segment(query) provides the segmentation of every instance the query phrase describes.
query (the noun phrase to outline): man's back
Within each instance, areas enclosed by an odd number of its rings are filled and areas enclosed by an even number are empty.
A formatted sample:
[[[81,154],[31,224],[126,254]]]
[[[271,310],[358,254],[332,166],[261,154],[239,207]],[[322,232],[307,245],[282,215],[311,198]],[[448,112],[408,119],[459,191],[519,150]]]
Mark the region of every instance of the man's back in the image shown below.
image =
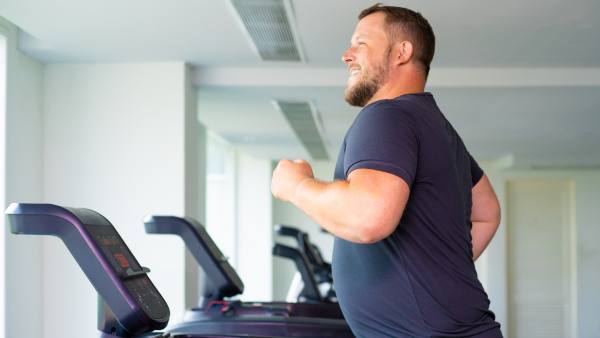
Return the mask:
[[[346,179],[354,169],[373,169],[400,176],[410,187],[410,197],[398,226],[388,238],[373,244],[356,244],[337,238],[335,243],[333,267],[337,293],[346,318],[357,335],[363,337],[439,337],[501,337],[498,324],[489,310],[489,300],[477,278],[472,257],[470,229],[471,188],[482,177],[482,172],[467,151],[461,139],[439,110],[430,93],[404,95],[392,100],[377,101],[363,109],[346,135],[336,167],[335,179]]]

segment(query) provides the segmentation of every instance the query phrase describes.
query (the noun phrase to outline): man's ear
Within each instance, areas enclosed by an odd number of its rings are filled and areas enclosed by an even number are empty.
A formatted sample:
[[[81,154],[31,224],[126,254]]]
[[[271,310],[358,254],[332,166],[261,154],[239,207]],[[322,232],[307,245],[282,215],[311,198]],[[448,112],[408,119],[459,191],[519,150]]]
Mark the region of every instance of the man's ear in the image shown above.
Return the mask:
[[[412,60],[413,54],[414,53],[413,44],[409,41],[403,41],[395,44],[392,51],[395,65],[402,65],[408,63]]]

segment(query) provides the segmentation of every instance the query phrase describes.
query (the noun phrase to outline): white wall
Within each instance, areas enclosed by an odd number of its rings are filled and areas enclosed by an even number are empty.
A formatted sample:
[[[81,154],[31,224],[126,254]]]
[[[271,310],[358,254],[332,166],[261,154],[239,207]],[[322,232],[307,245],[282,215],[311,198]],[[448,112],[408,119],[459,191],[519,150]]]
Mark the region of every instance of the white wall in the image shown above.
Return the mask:
[[[237,211],[237,271],[245,285],[243,300],[272,300],[272,218],[270,186],[271,178],[271,164],[269,160],[255,158],[242,152],[238,152],[236,161],[237,193],[236,207]]]
[[[44,200],[54,203],[93,209],[103,214],[113,223],[142,265],[149,266],[152,271],[150,276],[169,304],[174,321],[184,310],[184,250],[182,241],[174,236],[152,236],[144,234],[142,220],[145,214],[154,213],[182,215],[187,211],[200,212],[199,205],[186,204],[185,197],[195,195],[186,190],[185,184],[191,182],[186,176],[196,164],[186,161],[186,150],[195,149],[195,145],[185,144],[193,141],[185,127],[190,112],[186,97],[186,64],[177,62],[172,63],[118,64],[55,64],[46,66],[44,105],[45,109],[44,138]],[[45,337],[90,337],[96,334],[96,297],[94,291],[62,244],[57,239],[44,239],[44,296],[43,300]]]
[[[594,338],[600,336],[600,319],[597,315],[597,309],[600,302],[600,269],[598,269],[600,258],[600,227],[598,226],[600,218],[600,209],[597,204],[600,199],[600,170],[567,170],[546,171],[524,170],[512,170],[508,171],[486,172],[492,181],[502,206],[502,224],[486,253],[486,266],[488,286],[486,290],[490,296],[492,309],[497,314],[497,318],[504,327],[503,331],[506,335],[507,315],[508,286],[506,277],[507,237],[505,221],[506,217],[506,183],[510,180],[522,178],[535,179],[556,179],[573,180],[575,184],[575,221],[576,241],[573,246],[577,249],[572,268],[576,271],[574,284],[576,288],[571,291],[576,300],[576,322],[577,338]]]
[[[290,203],[286,203],[273,198],[273,224],[283,224],[296,227],[308,233],[311,241],[318,245],[327,261],[331,261],[333,246],[333,236],[325,233],[321,232],[319,226],[301,211]],[[273,298],[276,300],[285,300],[286,295],[294,274],[297,271],[295,265],[291,260],[279,258],[274,258],[273,263]],[[311,163],[316,178],[325,181],[332,181],[335,163],[326,161],[316,161]],[[276,236],[273,241],[296,247],[296,242],[288,238]],[[277,165],[276,161],[273,166]]]
[[[9,202],[19,201],[38,202],[42,200],[42,139],[43,65],[17,50],[17,28],[0,17],[0,34],[7,36],[7,56],[6,119],[5,187],[3,191],[2,212]],[[4,309],[5,329],[0,336],[13,337],[42,337],[42,310],[41,306],[42,292],[42,251],[41,238],[9,234],[4,217],[0,217],[0,225],[5,236],[2,236],[5,241],[5,288],[6,302],[1,304]]]

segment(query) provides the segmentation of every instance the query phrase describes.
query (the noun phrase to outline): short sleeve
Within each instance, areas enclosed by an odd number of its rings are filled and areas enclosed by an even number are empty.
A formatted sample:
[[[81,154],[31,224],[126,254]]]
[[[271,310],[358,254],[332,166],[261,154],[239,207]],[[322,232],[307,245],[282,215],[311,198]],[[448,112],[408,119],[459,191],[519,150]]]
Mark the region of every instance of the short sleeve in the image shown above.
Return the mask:
[[[387,100],[375,103],[363,109],[352,126],[346,138],[346,149],[344,159],[344,166],[346,178],[354,170],[361,168],[377,170],[400,176],[410,187],[415,178],[417,166],[419,148],[416,125],[413,117],[399,104]]]
[[[474,186],[479,182],[482,177],[484,173],[483,171],[474,158],[470,155],[469,156],[470,160],[471,172],[472,186]]]

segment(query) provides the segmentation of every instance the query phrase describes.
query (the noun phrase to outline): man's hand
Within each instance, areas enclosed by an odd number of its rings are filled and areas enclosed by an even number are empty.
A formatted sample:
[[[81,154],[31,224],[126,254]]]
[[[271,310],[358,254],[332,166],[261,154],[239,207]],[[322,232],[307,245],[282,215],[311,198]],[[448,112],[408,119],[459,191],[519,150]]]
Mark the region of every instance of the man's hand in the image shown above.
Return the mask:
[[[297,189],[301,182],[305,181],[307,179],[313,179],[314,175],[311,167],[309,163],[303,160],[296,160],[292,161],[288,160],[281,160],[275,169],[272,176],[271,190],[273,195],[277,198],[284,201],[292,201]]]

